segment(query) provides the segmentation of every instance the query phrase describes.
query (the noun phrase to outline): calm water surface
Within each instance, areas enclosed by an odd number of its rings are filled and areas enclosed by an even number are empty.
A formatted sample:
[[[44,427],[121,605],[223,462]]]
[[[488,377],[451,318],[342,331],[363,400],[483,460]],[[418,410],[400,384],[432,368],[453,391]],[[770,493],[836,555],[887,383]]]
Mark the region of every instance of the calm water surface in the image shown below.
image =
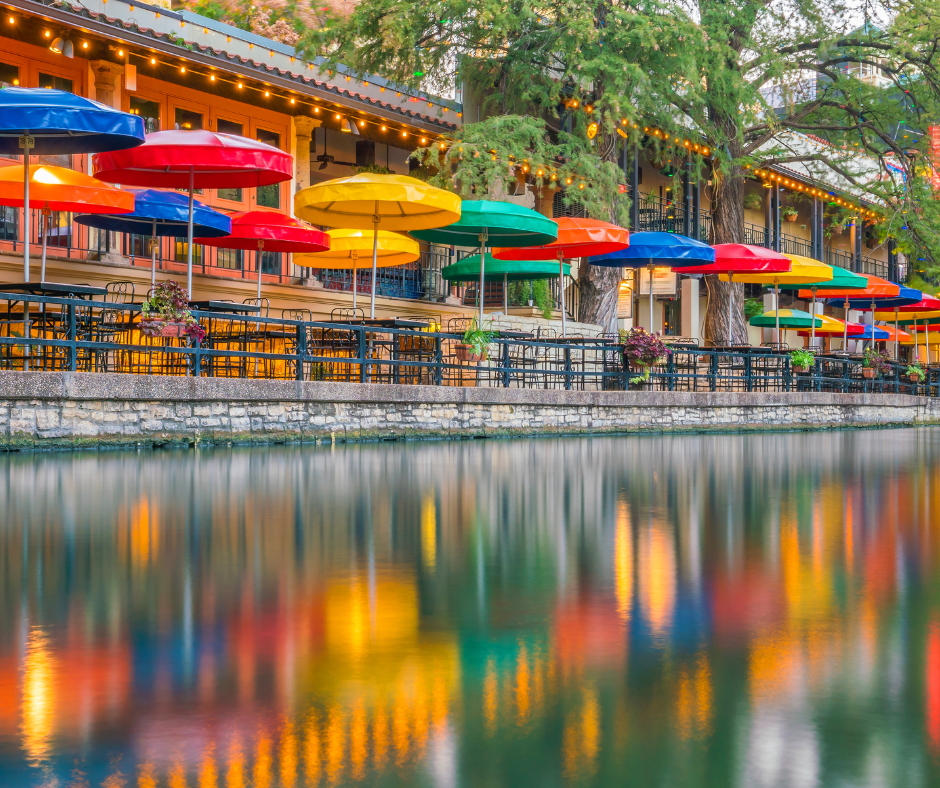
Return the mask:
[[[767,786],[930,786],[940,779],[940,431],[468,442],[439,444],[0,457],[0,785],[127,788],[302,788],[306,786]]]

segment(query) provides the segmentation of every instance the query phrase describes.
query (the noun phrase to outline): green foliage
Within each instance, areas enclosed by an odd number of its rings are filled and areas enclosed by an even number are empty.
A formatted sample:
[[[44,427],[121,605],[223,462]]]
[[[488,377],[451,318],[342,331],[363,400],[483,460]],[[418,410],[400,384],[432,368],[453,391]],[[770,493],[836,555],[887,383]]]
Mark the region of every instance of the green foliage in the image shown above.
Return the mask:
[[[815,353],[804,349],[797,349],[790,353],[791,367],[807,370],[813,367],[815,360]]]
[[[798,210],[794,207],[790,206],[786,206],[780,209],[780,214],[784,217],[798,216]]]
[[[925,378],[925,371],[919,363],[915,363],[907,367],[906,373],[909,377],[914,376],[918,378],[918,382],[922,382]]]
[[[509,304],[515,306],[526,306],[531,299],[533,304],[541,313],[545,319],[549,319],[553,316],[554,305],[549,286],[548,280],[538,280],[531,282],[527,281],[511,282],[509,286]]]
[[[464,332],[462,339],[463,343],[470,346],[475,354],[482,354],[485,359],[488,345],[492,342],[496,335],[492,330],[485,326],[480,326],[475,318]]]
[[[743,202],[743,206],[748,209],[755,210],[760,210],[763,206],[761,195],[755,192],[750,192],[745,195]]]
[[[754,317],[756,317],[764,313],[764,307],[762,301],[757,298],[749,298],[745,300],[744,307],[744,312],[746,320],[749,321]]]
[[[392,171],[387,167],[375,164],[366,165],[353,167],[354,173],[359,174],[367,173],[370,174],[392,174]]]
[[[863,356],[863,366],[875,369],[879,377],[889,373],[891,369],[890,362],[890,357],[887,351],[880,351],[869,345],[865,350]]]

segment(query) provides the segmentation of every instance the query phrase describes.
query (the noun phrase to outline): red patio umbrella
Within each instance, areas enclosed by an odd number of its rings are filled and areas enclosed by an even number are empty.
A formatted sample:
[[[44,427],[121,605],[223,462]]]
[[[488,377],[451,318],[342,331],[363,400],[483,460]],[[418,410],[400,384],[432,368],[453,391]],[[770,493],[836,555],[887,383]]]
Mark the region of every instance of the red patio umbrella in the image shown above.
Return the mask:
[[[730,286],[736,273],[764,273],[768,274],[789,272],[791,268],[791,260],[783,254],[767,248],[748,244],[729,244],[715,244],[716,259],[714,264],[693,268],[684,266],[680,272],[687,275],[692,273],[726,275]],[[733,314],[733,302],[729,297],[728,330],[729,343],[731,338],[731,329]]]
[[[561,273],[559,283],[562,318],[563,336],[566,336],[566,322],[564,296],[564,274],[563,263],[564,259],[601,255],[621,250],[629,246],[629,230],[613,224],[595,219],[563,217],[556,220],[558,227],[558,237],[556,241],[542,246],[499,248],[492,250],[495,259],[520,261],[558,259]]]
[[[232,231],[230,235],[216,238],[195,238],[194,242],[219,248],[250,250],[254,248],[257,272],[257,294],[261,298],[261,266],[260,255],[262,251],[293,253],[318,253],[330,250],[330,239],[327,234],[281,212],[260,209],[232,215]]]
[[[212,188],[254,188],[290,180],[293,174],[293,161],[291,155],[265,143],[239,136],[200,130],[168,130],[147,135],[145,143],[134,149],[96,154],[93,159],[95,177],[108,182],[129,186],[187,189],[189,196],[187,275],[187,292],[192,296],[193,193],[195,189]]]

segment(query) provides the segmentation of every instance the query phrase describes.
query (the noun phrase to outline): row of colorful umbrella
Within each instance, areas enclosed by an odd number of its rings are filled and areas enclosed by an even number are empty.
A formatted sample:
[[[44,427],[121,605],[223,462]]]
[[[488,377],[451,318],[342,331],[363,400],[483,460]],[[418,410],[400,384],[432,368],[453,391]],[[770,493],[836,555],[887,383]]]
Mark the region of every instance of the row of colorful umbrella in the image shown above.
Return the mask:
[[[372,291],[370,316],[374,317],[377,266],[408,263],[418,257],[418,245],[401,231],[425,242],[479,248],[480,253],[445,272],[453,280],[479,279],[479,317],[483,317],[483,288],[488,273],[507,281],[552,276],[545,263],[557,260],[559,278],[567,273],[564,259],[585,258],[594,265],[636,268],[667,267],[687,273],[718,274],[727,281],[773,286],[779,299],[779,289],[799,289],[800,297],[815,298],[842,299],[846,308],[872,312],[873,322],[886,309],[893,309],[896,327],[903,312],[916,321],[940,317],[940,301],[918,291],[833,268],[815,260],[743,244],[708,245],[683,236],[664,233],[634,233],[607,222],[585,219],[550,219],[516,204],[494,201],[461,201],[456,195],[407,176],[362,174],[310,186],[295,195],[295,212],[305,223],[277,211],[257,210],[228,217],[194,200],[197,188],[255,188],[290,180],[294,168],[291,155],[256,140],[203,130],[158,132],[145,136],[140,118],[60,90],[9,88],[0,93],[0,152],[25,154],[21,189],[14,168],[0,169],[0,204],[41,209],[43,217],[43,279],[49,214],[53,211],[82,211],[78,222],[102,230],[179,237],[185,228],[187,243],[187,291],[192,292],[193,244],[255,251],[259,298],[263,251],[294,253],[300,265],[352,269],[355,304],[359,256],[372,252]],[[95,178],[63,168],[29,164],[30,154],[94,153]],[[777,309],[751,321],[762,326],[772,317],[778,333],[782,327],[803,328],[807,318],[812,339],[823,324],[819,318]],[[563,285],[560,289],[563,333],[567,331]],[[29,279],[29,245],[24,243],[24,275]],[[123,191],[105,184],[140,187],[147,191]],[[156,244],[152,246],[152,282],[155,278]],[[185,189],[185,196],[155,189]],[[729,328],[733,320],[733,301],[729,300]],[[844,321],[843,337],[849,339],[849,322]],[[333,228],[329,235],[309,225]],[[29,235],[29,211],[25,211],[25,231]],[[652,324],[653,290],[650,286],[650,315]]]

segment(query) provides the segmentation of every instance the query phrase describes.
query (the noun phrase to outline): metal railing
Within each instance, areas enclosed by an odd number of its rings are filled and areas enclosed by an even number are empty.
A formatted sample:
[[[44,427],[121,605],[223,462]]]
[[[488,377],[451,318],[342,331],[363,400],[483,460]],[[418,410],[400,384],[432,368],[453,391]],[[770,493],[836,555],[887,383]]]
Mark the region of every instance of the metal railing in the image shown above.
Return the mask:
[[[280,318],[201,311],[192,312],[206,333],[201,342],[175,336],[145,336],[139,327],[139,305],[26,295],[0,293],[0,369],[91,372],[378,383],[583,390],[626,390],[640,386],[663,391],[740,391],[749,392],[820,391],[844,393],[911,393],[937,397],[940,392],[940,369],[931,369],[926,383],[908,381],[903,364],[892,364],[884,377],[868,380],[860,357],[820,356],[811,374],[794,372],[789,355],[762,348],[706,349],[676,345],[665,364],[653,368],[647,382],[638,381],[643,370],[624,362],[623,348],[615,337],[522,336],[513,332],[495,336],[482,359],[462,344],[462,326],[452,325],[445,331],[398,328],[395,321],[368,323],[361,319],[324,322],[305,320],[297,311]]]

